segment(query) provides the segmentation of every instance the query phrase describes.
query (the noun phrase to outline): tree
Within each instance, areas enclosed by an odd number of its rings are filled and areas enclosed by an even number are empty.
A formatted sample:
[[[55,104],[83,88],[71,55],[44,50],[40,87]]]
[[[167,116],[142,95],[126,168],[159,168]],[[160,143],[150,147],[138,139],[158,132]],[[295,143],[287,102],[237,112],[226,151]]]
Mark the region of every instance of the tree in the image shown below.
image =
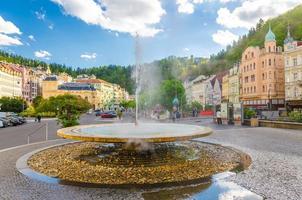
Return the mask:
[[[41,96],[36,96],[33,100],[33,104],[34,108],[37,108],[42,101],[43,101],[43,97]]]
[[[166,80],[161,83],[160,87],[160,91],[159,93],[160,97],[160,101],[161,105],[162,105],[168,109],[172,109],[173,105],[172,104],[173,99],[176,97],[181,101],[180,103],[184,105],[185,103],[185,90],[181,81],[174,79],[170,79],[172,80]],[[181,104],[180,106],[182,106]]]
[[[57,113],[57,117],[59,122],[61,123],[63,127],[67,127],[76,125],[80,124],[78,122],[80,115],[84,113],[89,109],[92,107],[89,103],[89,102],[76,95],[64,94],[65,95],[60,95],[56,97],[50,97],[49,99],[42,101],[42,103],[38,106],[37,111],[40,112],[53,112]]]
[[[12,112],[19,113],[23,111],[27,108],[27,104],[26,101],[19,97],[2,97],[0,100],[1,108],[1,112]]]

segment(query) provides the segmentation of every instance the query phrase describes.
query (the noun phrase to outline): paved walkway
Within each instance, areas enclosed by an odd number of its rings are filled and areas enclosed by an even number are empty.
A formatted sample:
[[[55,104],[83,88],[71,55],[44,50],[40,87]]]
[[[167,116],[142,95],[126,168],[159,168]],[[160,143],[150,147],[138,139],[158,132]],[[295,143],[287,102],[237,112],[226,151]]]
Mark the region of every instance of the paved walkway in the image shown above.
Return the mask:
[[[223,144],[235,147],[251,155],[253,163],[249,169],[230,178],[235,182],[269,199],[284,199],[295,200],[302,199],[302,131],[266,128],[250,128],[230,126],[218,126],[211,124],[205,119],[200,122],[190,121],[191,124],[209,124],[216,131],[210,136],[199,140]],[[20,174],[15,168],[16,161],[23,155],[36,149],[60,143],[66,142],[66,140],[58,140],[18,147],[11,149],[0,151],[0,199],[28,200],[31,199],[76,199],[142,199],[142,190],[134,190],[91,188],[84,188],[72,186],[50,184],[30,179]]]

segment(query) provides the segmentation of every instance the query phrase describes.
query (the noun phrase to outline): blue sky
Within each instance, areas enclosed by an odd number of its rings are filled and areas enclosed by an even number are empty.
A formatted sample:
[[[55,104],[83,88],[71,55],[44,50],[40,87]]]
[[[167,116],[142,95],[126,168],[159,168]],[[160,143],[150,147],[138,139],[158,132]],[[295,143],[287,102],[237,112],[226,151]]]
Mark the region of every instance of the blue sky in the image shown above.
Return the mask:
[[[54,62],[76,67],[85,67],[112,64],[128,65],[134,63],[134,41],[133,36],[136,32],[141,36],[142,58],[145,62],[163,58],[171,55],[180,56],[194,55],[200,57],[207,57],[211,54],[216,53],[244,33],[261,18],[267,19],[278,15],[298,5],[301,0],[178,0],[66,0],[1,0],[0,15],[0,48],[30,58],[34,58],[50,62]]]

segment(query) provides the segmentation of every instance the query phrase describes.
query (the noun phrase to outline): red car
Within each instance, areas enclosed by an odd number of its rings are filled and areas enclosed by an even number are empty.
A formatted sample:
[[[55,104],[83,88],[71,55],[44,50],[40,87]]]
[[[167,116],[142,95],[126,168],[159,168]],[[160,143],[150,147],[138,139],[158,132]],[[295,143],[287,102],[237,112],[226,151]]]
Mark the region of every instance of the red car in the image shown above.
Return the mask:
[[[106,112],[100,113],[100,117],[103,118],[116,118],[117,116],[116,112],[114,111],[110,111]]]

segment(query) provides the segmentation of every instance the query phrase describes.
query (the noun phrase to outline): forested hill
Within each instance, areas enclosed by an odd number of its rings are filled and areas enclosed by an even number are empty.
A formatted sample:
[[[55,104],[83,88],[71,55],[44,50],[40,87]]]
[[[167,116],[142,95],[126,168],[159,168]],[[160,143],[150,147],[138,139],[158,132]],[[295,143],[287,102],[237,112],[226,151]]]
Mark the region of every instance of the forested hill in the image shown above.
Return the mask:
[[[270,24],[273,32],[275,33],[278,46],[283,46],[283,42],[286,37],[287,33],[287,28],[290,24],[291,33],[295,40],[302,40],[302,5],[301,5],[275,18],[273,18],[265,22],[261,19],[255,27],[250,29],[247,35],[242,36],[239,40],[233,43],[233,45],[227,47],[226,50],[223,50],[216,55],[211,56],[210,62],[213,66],[211,67],[219,69],[219,65],[223,63],[227,65],[231,65],[236,62],[240,60],[242,52],[249,46],[258,46],[262,47],[264,44],[264,39],[267,32],[269,28],[269,24]]]

